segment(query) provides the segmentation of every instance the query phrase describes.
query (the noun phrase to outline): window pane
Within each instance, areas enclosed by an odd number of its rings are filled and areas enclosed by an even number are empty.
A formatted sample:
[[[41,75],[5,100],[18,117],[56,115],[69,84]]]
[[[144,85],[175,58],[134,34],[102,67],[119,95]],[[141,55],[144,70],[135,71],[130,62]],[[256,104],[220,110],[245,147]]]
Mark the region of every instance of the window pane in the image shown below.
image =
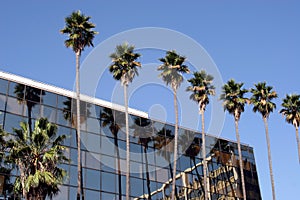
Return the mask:
[[[100,192],[96,191],[89,190],[85,190],[85,199],[89,200],[92,199],[90,200],[95,199],[96,200],[97,199],[101,199],[100,196]]]
[[[70,114],[69,112],[58,109],[57,112],[57,123],[61,125],[70,126]]]
[[[56,123],[56,109],[54,108],[43,105],[41,105],[41,117],[47,118],[49,122],[54,123]]]
[[[5,94],[6,96],[7,92],[8,86],[8,81],[3,79],[0,79],[0,92],[1,94]]]
[[[143,180],[141,179],[134,178],[130,178],[130,182],[131,188],[130,186],[131,191],[131,193],[130,191],[131,196],[138,197],[142,195],[143,195],[144,191],[143,193],[143,186],[142,188],[143,182]]]
[[[97,153],[100,153],[100,135],[98,135],[90,133],[85,132],[81,132],[81,140],[86,149],[89,151]]]
[[[101,173],[102,186],[102,190],[104,191],[111,192],[115,192],[116,190],[116,178],[117,178],[115,174],[108,173],[104,172]]]
[[[11,114],[7,113],[6,114],[6,118],[4,123],[4,128],[6,132],[11,133],[13,132],[13,128],[15,128],[19,129],[20,125],[20,122],[25,121],[25,118],[21,116]]]
[[[0,110],[4,111],[5,110],[6,96],[5,95],[1,95],[0,93]]]
[[[14,82],[10,82],[9,85],[9,93],[8,93],[10,96],[17,97],[20,99],[24,99],[24,95],[25,85],[16,83]]]
[[[99,154],[88,152],[86,152],[86,166],[87,168],[91,168],[95,169],[100,170],[100,159],[101,159]]]
[[[93,170],[87,169],[86,170],[86,179],[85,184],[86,182],[86,188],[98,190],[100,190],[100,171]],[[90,199],[92,198],[88,198],[86,199]]]
[[[69,101],[68,100],[68,97],[63,96],[59,95],[57,95],[57,108],[62,109],[66,108],[65,102]]]
[[[49,106],[56,107],[57,101],[57,95],[53,93],[45,91],[45,94],[42,98],[42,103]]]
[[[100,132],[100,123],[99,119],[93,118],[87,118],[87,122],[86,120],[87,126],[87,130],[88,132],[97,133],[99,134]]]
[[[23,115],[23,104],[22,102],[24,101],[18,101],[18,99],[16,98],[8,97],[7,104],[7,112],[9,112],[20,115]]]

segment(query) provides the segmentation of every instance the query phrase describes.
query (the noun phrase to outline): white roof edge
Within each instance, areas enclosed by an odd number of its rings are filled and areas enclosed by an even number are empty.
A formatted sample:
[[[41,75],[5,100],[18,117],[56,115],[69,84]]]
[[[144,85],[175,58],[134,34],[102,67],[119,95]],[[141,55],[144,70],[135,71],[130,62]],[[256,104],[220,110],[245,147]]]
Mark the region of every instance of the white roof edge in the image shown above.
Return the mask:
[[[4,72],[0,70],[0,78],[6,79],[7,80],[12,81],[33,87],[36,87],[43,90],[57,94],[73,98],[77,99],[76,98],[76,93],[72,91],[68,90],[58,87],[41,82],[37,81],[31,79],[16,75],[6,72]],[[80,99],[86,102],[101,106],[102,106],[114,109],[120,111],[125,111],[125,107],[124,106],[100,99],[81,94]],[[149,118],[148,113],[136,109],[130,108],[128,108],[129,115],[130,114],[131,114],[146,118]]]

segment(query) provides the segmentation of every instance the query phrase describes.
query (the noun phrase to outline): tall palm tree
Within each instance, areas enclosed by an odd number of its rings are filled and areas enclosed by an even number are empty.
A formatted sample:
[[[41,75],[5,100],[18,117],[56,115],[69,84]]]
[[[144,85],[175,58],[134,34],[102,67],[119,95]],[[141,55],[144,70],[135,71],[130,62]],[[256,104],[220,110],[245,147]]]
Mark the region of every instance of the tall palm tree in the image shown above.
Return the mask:
[[[109,126],[109,129],[114,139],[115,150],[117,155],[117,168],[118,180],[119,200],[122,200],[122,183],[121,179],[122,175],[121,176],[120,158],[118,138],[118,134],[121,127],[117,122],[116,124],[116,119],[114,119],[118,117],[113,114],[113,110],[109,108],[104,108],[100,113],[100,126],[104,127]]]
[[[242,83],[237,83],[232,79],[231,78],[222,88],[222,93],[220,97],[220,98],[223,102],[224,110],[233,115],[235,123],[235,128],[237,141],[238,145],[239,163],[240,167],[241,177],[243,196],[244,200],[246,200],[246,192],[244,175],[243,168],[243,163],[241,150],[240,137],[238,127],[238,123],[240,119],[242,111],[243,112],[244,112],[244,108],[246,103],[249,103],[249,100],[243,96],[249,91],[247,90],[242,88],[244,84]]]
[[[138,68],[136,67],[141,67],[141,63],[136,61],[140,56],[140,54],[134,52],[134,46],[127,44],[129,43],[124,43],[124,44],[116,46],[115,52],[110,55],[110,57],[112,60],[113,64],[109,66],[109,70],[113,75],[113,79],[120,81],[122,86],[123,86],[124,92],[125,115],[126,131],[126,165],[127,169],[126,176],[126,200],[129,200],[130,190],[130,179],[129,175],[130,169],[130,157],[129,138],[129,134],[128,111],[128,105],[127,90],[129,83],[131,83],[136,75],[138,75]]]
[[[58,166],[68,161],[64,154],[65,147],[62,145],[66,137],[65,135],[56,136],[57,127],[49,122],[46,118],[41,118],[35,122],[34,130],[29,133],[29,125],[23,122],[20,123],[20,129],[14,129],[15,137],[8,142],[8,160],[17,166],[20,173],[15,182],[15,191],[22,191],[23,197],[27,200],[44,200],[48,197],[52,198],[53,196],[58,194],[59,190],[59,185],[61,185],[66,175],[66,171]]]
[[[250,101],[253,106],[253,112],[259,112],[262,116],[265,127],[266,138],[267,144],[268,154],[269,166],[272,189],[272,193],[273,199],[274,200],[276,199],[275,190],[274,180],[272,166],[272,162],[270,144],[269,134],[268,127],[268,119],[271,112],[275,109],[276,109],[276,105],[272,100],[276,98],[277,98],[277,93],[274,91],[272,91],[273,87],[272,86],[268,86],[267,87],[266,82],[262,82],[255,84],[255,88],[251,89],[252,96],[250,99]]]
[[[291,94],[293,95],[286,95],[286,96],[283,100],[282,107],[283,107],[280,111],[285,117],[286,121],[294,126],[296,130],[296,137],[298,149],[298,154],[299,164],[300,162],[300,145],[299,134],[300,116],[300,95],[296,94]]]
[[[167,51],[165,57],[159,59],[162,63],[158,68],[159,71],[161,71],[160,76],[166,84],[166,85],[170,85],[173,91],[174,97],[175,122],[175,131],[174,152],[174,163],[173,174],[176,175],[177,154],[178,148],[178,115],[177,94],[177,90],[183,81],[183,77],[182,74],[185,73],[189,73],[189,70],[187,66],[182,63],[184,63],[186,58],[177,54],[175,50],[171,51]],[[172,184],[172,192],[171,199],[174,200],[175,196],[176,181],[174,177],[173,179]]]
[[[78,178],[77,182],[78,186],[77,191],[77,199],[80,200],[81,186],[81,162],[80,131],[80,82],[79,78],[80,60],[81,54],[84,50],[86,46],[93,46],[92,42],[97,32],[92,30],[96,26],[88,20],[92,17],[86,16],[79,11],[73,11],[71,15],[65,18],[65,28],[59,31],[63,34],[67,34],[69,37],[65,42],[65,46],[72,49],[75,53],[76,57],[76,84],[77,118],[77,134],[78,142],[77,140],[78,156]]]
[[[207,200],[208,198],[207,183],[207,165],[206,158],[205,129],[204,114],[206,107],[209,103],[209,96],[211,95],[215,95],[215,87],[212,85],[213,77],[205,72],[203,69],[202,71],[198,72],[194,72],[194,77],[188,80],[191,84],[192,85],[187,88],[187,91],[191,91],[190,99],[191,99],[197,103],[199,107],[199,112],[202,116],[201,120],[202,126],[202,148],[203,168],[203,172],[204,178],[203,182],[204,186],[204,194],[205,198],[203,199]]]

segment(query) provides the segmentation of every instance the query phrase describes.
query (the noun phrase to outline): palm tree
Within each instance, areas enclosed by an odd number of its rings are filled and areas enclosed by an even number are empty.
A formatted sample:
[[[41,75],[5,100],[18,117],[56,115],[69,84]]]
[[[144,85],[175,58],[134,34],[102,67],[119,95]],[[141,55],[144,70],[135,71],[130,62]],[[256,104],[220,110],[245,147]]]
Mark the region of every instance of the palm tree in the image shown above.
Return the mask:
[[[122,187],[121,176],[120,157],[119,148],[118,137],[118,133],[121,128],[121,126],[117,123],[115,118],[118,117],[113,114],[113,110],[109,108],[104,108],[100,113],[100,126],[104,127],[109,126],[109,129],[113,136],[114,140],[115,149],[117,156],[117,168],[118,180],[119,200],[123,199],[122,198]]]
[[[300,95],[296,94],[291,94],[293,95],[286,95],[286,96],[283,100],[282,106],[283,108],[279,111],[285,116],[286,122],[287,122],[293,125],[295,125],[294,126],[296,130],[296,137],[298,149],[298,154],[299,162],[300,164],[300,148],[299,131],[298,131],[300,123]]]
[[[276,199],[275,190],[274,180],[272,166],[272,162],[270,144],[269,134],[268,127],[268,119],[271,112],[275,109],[276,109],[276,105],[272,100],[276,98],[277,98],[277,93],[274,91],[272,91],[273,87],[271,86],[267,86],[265,82],[261,82],[263,83],[259,83],[255,84],[255,88],[251,89],[252,96],[250,99],[251,104],[253,104],[253,112],[259,112],[262,116],[265,127],[266,138],[267,144],[268,154],[269,166],[272,189],[272,193],[273,199],[274,200]]]
[[[15,88],[14,89],[14,93],[15,93],[18,100],[19,105],[20,104],[24,103],[27,107],[28,121],[30,133],[32,130],[32,110],[35,105],[41,102],[41,96],[44,95],[45,95],[45,91],[41,90],[42,89],[35,88],[21,84],[16,84]]]
[[[134,52],[134,46],[127,44],[129,43],[124,43],[124,44],[116,46],[115,52],[110,55],[110,57],[112,60],[113,64],[109,66],[109,70],[113,75],[113,79],[120,81],[124,89],[124,96],[125,112],[126,134],[126,165],[127,169],[126,176],[126,200],[129,200],[130,190],[130,180],[129,176],[130,168],[130,157],[129,138],[129,134],[128,111],[128,105],[127,90],[129,83],[131,83],[136,74],[138,76],[138,71],[137,67],[141,67],[141,63],[136,61],[140,56],[140,54]]]
[[[66,176],[66,171],[58,166],[68,161],[64,154],[65,147],[62,145],[66,137],[65,135],[56,136],[57,126],[48,122],[47,118],[41,118],[35,122],[34,130],[29,133],[29,125],[23,122],[20,123],[20,129],[14,129],[15,137],[8,142],[8,160],[12,163],[16,165],[20,173],[15,182],[14,188],[17,193],[22,191],[23,197],[27,200],[44,200],[48,197],[52,198],[53,196],[58,194],[59,190],[59,185],[63,183],[63,181]]]
[[[60,30],[60,33],[69,35],[69,38],[65,42],[65,46],[68,48],[72,48],[75,53],[76,57],[76,88],[77,110],[77,134],[78,142],[77,140],[78,158],[78,178],[77,182],[78,186],[77,191],[77,199],[80,200],[81,186],[81,162],[80,131],[80,82],[79,78],[80,60],[81,54],[86,46],[93,46],[92,42],[97,32],[92,30],[96,26],[88,20],[92,17],[86,16],[79,11],[73,11],[71,15],[65,18],[65,25],[64,29]]]
[[[213,77],[205,72],[203,69],[202,71],[198,72],[194,72],[194,77],[188,80],[191,84],[192,85],[187,88],[187,91],[191,91],[190,99],[191,99],[197,103],[199,107],[199,111],[202,117],[201,119],[202,127],[202,148],[203,168],[203,172],[204,178],[203,182],[204,186],[204,194],[205,198],[203,199],[207,200],[208,198],[207,183],[206,184],[207,178],[207,165],[206,158],[205,129],[204,114],[206,107],[209,103],[209,96],[211,95],[215,95],[215,87],[212,85]]]
[[[224,111],[227,111],[228,113],[233,115],[235,123],[235,128],[237,141],[238,145],[239,163],[240,167],[241,177],[243,196],[244,200],[246,200],[246,195],[245,182],[243,169],[243,165],[241,149],[240,138],[238,127],[238,123],[240,119],[241,115],[241,113],[245,111],[244,110],[245,104],[249,102],[249,100],[243,96],[249,91],[247,90],[242,88],[244,84],[242,83],[237,83],[232,79],[231,78],[222,88],[222,93],[220,97],[221,100],[223,100]]]
[[[165,57],[159,59],[163,64],[158,67],[158,70],[161,71],[160,75],[167,86],[169,83],[173,91],[174,97],[175,122],[175,131],[174,152],[174,163],[173,174],[176,175],[177,154],[178,146],[178,116],[177,95],[177,90],[183,81],[183,77],[182,74],[185,73],[189,73],[189,70],[187,66],[182,63],[184,63],[186,58],[177,54],[175,50],[171,51],[167,51]],[[172,192],[171,199],[174,200],[175,196],[176,181],[174,177],[173,179],[172,184]]]

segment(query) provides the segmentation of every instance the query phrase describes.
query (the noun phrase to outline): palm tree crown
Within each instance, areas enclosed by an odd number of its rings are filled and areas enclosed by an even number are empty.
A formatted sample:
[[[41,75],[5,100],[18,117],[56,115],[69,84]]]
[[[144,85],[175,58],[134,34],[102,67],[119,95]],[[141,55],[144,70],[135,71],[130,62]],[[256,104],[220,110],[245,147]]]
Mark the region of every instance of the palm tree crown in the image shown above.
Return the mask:
[[[182,73],[189,73],[189,70],[187,66],[182,63],[184,63],[186,58],[177,54],[176,51],[172,50],[174,51],[167,51],[166,56],[163,58],[158,59],[164,63],[158,67],[158,71],[162,71],[160,75],[165,83],[168,85],[170,84],[173,90],[177,90],[180,85],[183,81]]]
[[[192,83],[191,84],[191,86],[187,87],[187,91],[189,91],[194,92],[190,95],[190,99],[191,99],[199,104],[199,111],[205,110],[206,105],[210,104],[209,103],[209,96],[211,95],[215,95],[215,88],[212,84],[213,78],[214,77],[208,74],[203,70],[199,72],[194,72],[194,78],[189,79],[188,82]]]
[[[300,162],[300,143],[299,134],[300,116],[300,95],[294,94],[292,95],[286,95],[286,98],[283,99],[282,107],[283,107],[280,111],[285,117],[286,121],[294,126],[296,130],[296,137],[298,149],[298,154],[299,164]]]
[[[276,104],[273,102],[271,101],[276,98],[277,98],[277,93],[274,91],[272,91],[273,87],[271,86],[267,86],[265,82],[263,82],[261,83],[255,84],[255,88],[252,88],[251,90],[252,96],[250,100],[250,101],[253,105],[253,111],[261,113],[263,118],[268,118],[271,112],[273,112],[274,109],[276,109]]]
[[[69,47],[73,49],[73,51],[77,53],[83,51],[86,46],[93,46],[92,40],[93,42],[94,36],[99,33],[90,29],[96,28],[95,27],[95,25],[89,21],[91,17],[87,16],[86,16],[79,11],[73,11],[70,16],[65,18],[66,27],[63,29],[59,31],[63,34],[67,34],[69,35],[69,39],[65,40],[65,46],[69,48]]]
[[[66,175],[66,171],[58,166],[63,163],[69,161],[64,155],[65,147],[62,145],[66,137],[65,135],[56,136],[57,128],[56,126],[48,122],[46,118],[42,118],[37,120],[33,131],[29,132],[28,124],[21,122],[21,129],[14,129],[16,136],[8,142],[9,150],[8,157],[9,161],[17,165],[20,172],[20,177],[16,179],[15,186],[16,191],[21,191],[22,189],[25,199],[34,199],[41,200],[46,198],[46,196],[52,197],[52,196],[57,194],[59,190],[59,185],[63,183],[64,178]]]
[[[280,111],[280,113],[284,115],[287,122],[294,125],[295,127],[299,127],[300,123],[300,95],[294,94],[290,95],[286,95],[286,96],[283,100],[282,107],[283,107]]]
[[[115,52],[110,55],[111,60],[112,58],[113,64],[109,67],[109,71],[113,74],[114,79],[119,80],[120,80],[122,85],[128,85],[138,73],[137,67],[141,67],[141,63],[136,61],[140,56],[140,54],[136,53],[134,53],[134,46],[127,44],[129,43],[124,43],[124,44],[116,46]]]
[[[246,103],[249,103],[249,100],[243,96],[249,91],[246,89],[242,89],[242,88],[244,84],[242,83],[237,83],[232,79],[231,79],[222,87],[223,91],[223,92],[220,97],[220,99],[224,101],[223,107],[224,105],[224,110],[227,110],[229,113],[234,115],[236,121],[237,119],[237,122],[240,118],[241,113],[244,112],[244,108]]]

